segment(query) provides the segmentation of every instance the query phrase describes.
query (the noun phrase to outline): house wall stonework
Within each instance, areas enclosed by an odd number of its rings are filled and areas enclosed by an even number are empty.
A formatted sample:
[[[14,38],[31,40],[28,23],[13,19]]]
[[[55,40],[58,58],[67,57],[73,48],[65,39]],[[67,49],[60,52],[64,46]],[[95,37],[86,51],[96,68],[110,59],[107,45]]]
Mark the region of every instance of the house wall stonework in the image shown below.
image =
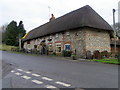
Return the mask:
[[[26,49],[27,49],[27,42],[24,42],[24,44],[23,48]]]
[[[85,41],[84,29],[79,29],[70,31],[68,29],[68,31],[64,33],[64,44],[70,44],[71,46],[71,51],[79,56],[82,56],[83,55],[83,51],[85,47],[85,44],[84,39]],[[69,32],[69,35],[65,34]]]
[[[97,30],[86,29],[85,31],[86,35],[84,36],[86,36],[85,40],[86,46],[86,52],[88,50],[92,52],[96,50],[102,51],[107,50],[109,53],[110,51],[110,36],[108,32],[109,31],[105,31],[101,30],[103,31],[99,30],[101,31]]]
[[[65,50],[65,45],[70,45],[70,51],[71,51],[79,56],[84,56],[86,55],[86,51],[88,50],[92,52],[96,50],[102,51],[107,50],[109,53],[110,51],[110,37],[109,32],[102,30],[98,30],[91,28],[93,29],[87,28],[81,28],[83,29],[67,30],[65,32],[61,32],[59,33],[53,34],[39,38],[31,40],[30,43],[30,48],[33,49],[34,49],[34,45],[37,45],[37,50],[41,51],[42,50],[42,46],[40,45],[43,39],[44,40],[45,40],[46,47],[50,52],[50,53],[62,53],[63,50]],[[24,43],[24,48],[27,49],[29,48],[27,44],[27,42]],[[61,49],[60,52],[59,51],[58,49]],[[51,39],[50,41],[48,40]]]

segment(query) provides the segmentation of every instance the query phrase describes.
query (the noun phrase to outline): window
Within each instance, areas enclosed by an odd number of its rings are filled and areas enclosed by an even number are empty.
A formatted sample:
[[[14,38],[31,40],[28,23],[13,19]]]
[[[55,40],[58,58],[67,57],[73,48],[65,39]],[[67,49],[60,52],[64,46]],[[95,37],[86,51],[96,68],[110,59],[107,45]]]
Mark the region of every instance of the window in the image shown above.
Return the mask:
[[[34,45],[35,50],[37,47],[37,45]]]
[[[58,38],[58,34],[56,34],[56,38]]]
[[[30,44],[30,41],[27,41],[27,44]]]
[[[27,45],[28,49],[32,49],[30,48],[30,44]]]
[[[69,36],[71,34],[68,32],[66,32],[66,35]]]
[[[65,44],[65,50],[68,51],[70,50],[70,44]]]
[[[59,53],[61,52],[61,43],[57,43],[56,46],[56,52]]]
[[[52,39],[52,36],[50,36],[49,39]]]
[[[52,44],[49,44],[49,51],[53,51]]]
[[[76,31],[75,36],[78,36],[78,33]]]

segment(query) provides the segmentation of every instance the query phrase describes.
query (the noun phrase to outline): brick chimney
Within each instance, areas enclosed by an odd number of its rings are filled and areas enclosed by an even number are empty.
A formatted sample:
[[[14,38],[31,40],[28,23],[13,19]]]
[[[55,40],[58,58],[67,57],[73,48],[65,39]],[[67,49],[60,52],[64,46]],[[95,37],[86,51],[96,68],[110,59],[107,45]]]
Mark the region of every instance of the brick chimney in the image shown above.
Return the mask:
[[[55,18],[53,14],[51,14],[51,18],[48,20],[51,21],[55,20]]]

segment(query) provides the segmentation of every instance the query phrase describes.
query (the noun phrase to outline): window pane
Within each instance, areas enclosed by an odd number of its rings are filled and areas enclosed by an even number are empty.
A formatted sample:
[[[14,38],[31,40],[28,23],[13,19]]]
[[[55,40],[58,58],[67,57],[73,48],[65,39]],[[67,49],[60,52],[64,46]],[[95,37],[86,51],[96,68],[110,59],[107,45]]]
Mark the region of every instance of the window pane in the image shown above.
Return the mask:
[[[65,45],[65,50],[70,50],[70,45]]]

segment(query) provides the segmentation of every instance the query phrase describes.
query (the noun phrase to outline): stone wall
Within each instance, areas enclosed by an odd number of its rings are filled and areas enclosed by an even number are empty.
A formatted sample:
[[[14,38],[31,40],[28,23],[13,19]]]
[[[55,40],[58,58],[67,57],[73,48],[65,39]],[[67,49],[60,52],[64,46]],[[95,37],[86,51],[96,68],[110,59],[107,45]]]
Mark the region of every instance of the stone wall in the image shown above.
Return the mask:
[[[61,52],[60,52],[61,54],[64,49],[65,51],[65,45],[68,44],[70,45],[70,51],[74,52],[74,54],[76,50],[76,54],[81,57],[81,56],[85,56],[87,50],[90,50],[92,52],[96,50],[102,51],[107,50],[109,53],[110,51],[110,36],[108,32],[109,31],[98,30],[87,28],[83,28],[81,29],[69,30],[68,30],[64,32],[53,34],[43,37],[36,39],[30,41],[30,48],[33,49],[34,49],[34,45],[36,45],[40,47],[40,45],[41,41],[45,39],[45,42],[47,47],[53,49],[50,51],[55,52],[56,52],[56,49],[57,45],[61,45]],[[24,48],[27,49],[28,47],[27,48],[27,44],[26,41],[24,44]],[[51,41],[48,41],[48,39],[51,39]],[[42,48],[38,49],[39,50]]]
[[[26,49],[27,49],[27,42],[24,42],[23,48]]]
[[[86,52],[88,50],[92,52],[96,50],[102,51],[107,50],[109,53],[110,51],[110,36],[108,32],[108,31],[99,30],[91,29],[86,29],[85,32],[86,36],[85,34],[86,38],[85,37],[86,48]]]
[[[75,52],[76,50],[76,54],[79,56],[82,56],[84,52],[85,51],[83,51],[85,47],[85,44],[84,39],[85,41],[84,30],[82,29],[79,29],[70,31],[68,29],[68,31],[64,33],[64,44],[68,44],[67,43],[71,45],[71,50],[74,54]],[[69,35],[66,34],[69,32]]]

